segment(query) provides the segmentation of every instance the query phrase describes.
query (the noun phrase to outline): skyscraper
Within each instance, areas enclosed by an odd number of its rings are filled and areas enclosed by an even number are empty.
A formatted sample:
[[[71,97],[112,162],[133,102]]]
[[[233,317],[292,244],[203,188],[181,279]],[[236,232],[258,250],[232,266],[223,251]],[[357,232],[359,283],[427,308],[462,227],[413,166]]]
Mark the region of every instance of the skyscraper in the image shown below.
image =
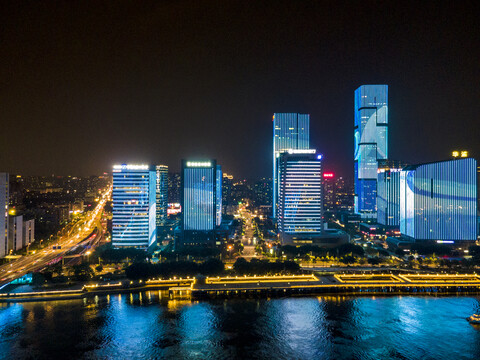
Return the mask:
[[[176,172],[172,173],[168,173],[168,202],[171,203],[180,203],[181,201],[181,197],[180,193],[181,189],[181,177],[180,173]]]
[[[324,211],[328,213],[333,213],[337,210],[336,203],[336,180],[333,172],[323,172],[323,203]]]
[[[8,254],[8,215],[9,193],[9,173],[0,173],[0,259]]]
[[[112,196],[113,200],[112,245],[115,247],[137,247],[147,249],[156,239],[156,173],[154,169],[147,165],[124,165],[114,165],[113,170],[113,191]]]
[[[167,218],[168,200],[168,166],[164,165],[157,165],[156,168],[156,228],[157,240],[161,241],[163,238],[163,229],[166,225]]]
[[[323,229],[323,205],[322,170],[321,155],[316,155],[315,149],[309,150],[290,150],[280,154],[278,163],[279,167],[279,187],[278,228],[281,240],[283,244],[297,244],[312,243],[314,238],[322,235]]]
[[[365,219],[376,219],[376,200],[378,160],[388,159],[388,85],[362,85],[355,91],[354,102],[354,161],[355,183],[355,213],[359,214]]]
[[[23,215],[12,215],[14,216],[9,216],[8,220],[9,224],[8,235],[8,252],[12,251],[14,252],[22,248],[23,240]]]
[[[222,174],[222,169],[220,165],[217,165],[216,168],[216,226],[220,226],[222,221],[222,183],[223,179]]]
[[[215,160],[201,161],[190,161],[182,160],[182,185],[181,190],[182,222],[182,239],[177,243],[177,247],[188,246],[215,246],[215,229],[217,221],[217,200],[218,188],[217,184],[222,182],[217,180],[217,165]]]
[[[23,222],[23,226],[22,235],[23,235],[22,242],[22,247],[24,247],[28,246],[34,242],[35,240],[35,221],[34,219],[26,220],[24,218]]]
[[[477,203],[476,160],[471,158],[445,161],[405,167],[400,174],[400,231],[402,235],[418,240],[433,240],[450,243],[457,241],[468,240],[473,241],[477,239]]]
[[[398,227],[400,223],[400,171],[407,165],[399,161],[385,160],[380,160],[379,163],[377,177],[377,223],[387,226]]]
[[[309,114],[287,113],[274,113],[273,118],[273,203],[272,205],[273,217],[277,217],[278,197],[279,193],[278,180],[279,176],[278,171],[278,159],[281,153],[289,150],[290,149],[309,149]]]

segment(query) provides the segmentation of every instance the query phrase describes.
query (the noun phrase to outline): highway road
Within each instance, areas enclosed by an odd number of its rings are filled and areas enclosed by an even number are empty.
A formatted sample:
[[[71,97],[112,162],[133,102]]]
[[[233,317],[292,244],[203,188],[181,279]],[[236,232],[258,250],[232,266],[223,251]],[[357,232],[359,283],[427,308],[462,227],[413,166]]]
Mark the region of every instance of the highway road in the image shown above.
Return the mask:
[[[251,212],[245,208],[238,209],[240,216],[244,221],[244,231],[245,235],[243,235],[241,241],[244,246],[242,257],[248,259],[252,258],[257,257],[255,251],[255,246],[253,242],[254,229],[253,222],[253,216]]]
[[[91,245],[96,246],[103,235],[103,231],[100,220],[106,201],[111,197],[112,187],[110,187],[104,194],[94,210],[88,213],[86,218],[80,227],[67,225],[71,230],[65,231],[66,235],[61,236],[58,242],[36,252],[11,261],[8,263],[0,266],[0,288],[13,280],[21,277],[28,273],[34,272],[40,270],[53,262],[57,262],[71,250],[81,244],[85,244],[91,236],[92,232],[97,233],[95,238]],[[88,250],[84,248],[80,253],[81,254]],[[53,250],[53,245],[58,247]]]

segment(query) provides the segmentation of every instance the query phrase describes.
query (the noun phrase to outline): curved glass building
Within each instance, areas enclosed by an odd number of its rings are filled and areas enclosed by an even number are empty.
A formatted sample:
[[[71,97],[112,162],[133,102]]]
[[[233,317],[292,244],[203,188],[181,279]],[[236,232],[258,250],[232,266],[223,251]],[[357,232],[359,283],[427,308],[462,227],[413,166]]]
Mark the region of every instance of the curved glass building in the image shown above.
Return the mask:
[[[451,242],[465,240],[477,240],[477,200],[476,159],[470,158],[463,159],[453,160],[410,166],[403,169],[400,174],[400,228],[401,234],[417,240],[432,240],[440,242]]]
[[[376,201],[378,160],[388,159],[388,85],[363,85],[356,90],[354,97],[355,101],[354,110],[354,162],[355,184],[355,213],[360,214],[363,219],[376,219],[377,213]]]

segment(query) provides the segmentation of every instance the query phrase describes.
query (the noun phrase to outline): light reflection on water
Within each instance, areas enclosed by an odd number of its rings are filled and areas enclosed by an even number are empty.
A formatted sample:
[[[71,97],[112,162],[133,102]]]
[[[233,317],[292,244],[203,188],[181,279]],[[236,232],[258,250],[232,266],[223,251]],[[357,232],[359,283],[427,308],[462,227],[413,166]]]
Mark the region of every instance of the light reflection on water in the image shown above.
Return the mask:
[[[92,299],[11,304],[0,304],[0,359],[50,359],[59,358],[106,359],[168,358],[189,359],[233,359],[238,358],[281,359],[480,359],[480,329],[467,323],[464,318],[480,310],[479,299],[470,297],[357,297],[315,297],[271,299],[238,299],[207,301],[169,300],[166,294],[154,291],[140,294],[129,294],[98,297]]]

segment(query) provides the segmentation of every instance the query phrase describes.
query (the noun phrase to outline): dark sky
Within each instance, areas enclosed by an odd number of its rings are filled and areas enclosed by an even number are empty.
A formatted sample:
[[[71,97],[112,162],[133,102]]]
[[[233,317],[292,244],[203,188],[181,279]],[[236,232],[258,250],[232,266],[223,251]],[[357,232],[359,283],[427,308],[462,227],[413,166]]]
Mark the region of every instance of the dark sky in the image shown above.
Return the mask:
[[[89,175],[109,171],[113,163],[130,162],[163,163],[178,171],[181,158],[215,157],[226,171],[238,177],[271,176],[272,132],[272,112],[299,112],[311,114],[311,144],[326,156],[326,168],[347,176],[353,174],[353,92],[359,85],[381,83],[389,84],[390,157],[414,163],[445,159],[455,148],[468,149],[475,158],[480,154],[480,2],[402,1],[227,1],[65,1],[13,1],[0,3],[0,171],[25,174],[60,174]]]

